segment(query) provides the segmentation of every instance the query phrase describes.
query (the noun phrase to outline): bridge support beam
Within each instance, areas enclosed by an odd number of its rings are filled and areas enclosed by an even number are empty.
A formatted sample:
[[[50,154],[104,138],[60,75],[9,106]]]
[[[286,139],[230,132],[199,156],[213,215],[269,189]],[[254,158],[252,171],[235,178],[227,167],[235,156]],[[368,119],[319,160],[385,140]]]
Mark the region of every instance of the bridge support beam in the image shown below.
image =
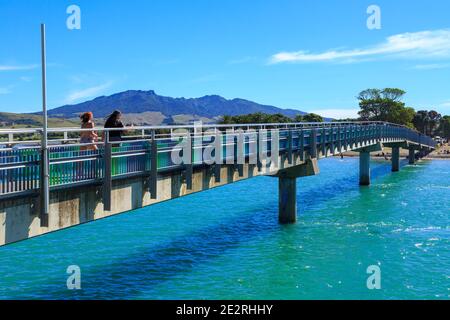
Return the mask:
[[[371,146],[365,147],[355,150],[356,151],[360,153],[359,157],[360,161],[360,171],[359,184],[362,186],[366,186],[370,185],[370,152],[382,151],[382,147],[381,143],[377,143],[377,144]]]
[[[400,167],[400,148],[398,147],[393,147],[392,150],[392,160],[391,158],[392,164],[392,172],[398,172]]]
[[[279,181],[279,223],[284,224],[295,223],[297,219],[297,190],[296,186],[297,178],[300,177],[315,175],[319,173],[318,163],[318,159],[309,159],[303,164],[287,168],[286,168],[270,173],[270,176],[278,177]]]
[[[392,164],[392,172],[398,172],[400,169],[400,149],[408,149],[409,147],[408,143],[405,141],[401,142],[391,142],[383,143],[383,147],[388,147],[392,149],[392,160],[391,158]]]
[[[415,162],[415,148],[411,146],[409,148],[409,154],[408,156],[409,164],[414,164]]]
[[[295,223],[297,218],[297,204],[296,181],[297,179],[294,177],[279,177],[279,222],[282,224],[286,224]]]
[[[370,185],[370,152],[366,151],[362,152],[360,152],[360,157],[359,155],[360,163],[360,175],[359,184],[363,186],[367,186]]]

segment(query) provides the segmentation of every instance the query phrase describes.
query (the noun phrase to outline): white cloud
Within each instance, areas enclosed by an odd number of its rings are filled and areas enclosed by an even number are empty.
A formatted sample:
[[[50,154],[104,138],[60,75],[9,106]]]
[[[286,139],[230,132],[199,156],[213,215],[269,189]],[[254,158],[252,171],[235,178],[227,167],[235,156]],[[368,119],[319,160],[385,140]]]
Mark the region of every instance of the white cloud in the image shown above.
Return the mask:
[[[324,117],[336,119],[359,118],[358,113],[359,109],[320,109],[316,110],[312,110],[307,112],[318,114]]]
[[[19,78],[21,81],[26,82],[31,82],[32,80],[32,78],[31,77],[23,76]]]
[[[450,66],[450,64],[441,64],[435,63],[437,64],[422,64],[416,65],[411,69],[420,70],[429,70],[442,69],[449,68]]]
[[[0,71],[19,71],[30,70],[35,69],[39,67],[39,65],[35,64],[31,65],[0,65]]]
[[[11,93],[11,91],[9,87],[0,87],[0,95],[3,95]]]
[[[98,95],[103,91],[110,87],[112,84],[112,82],[109,82],[96,86],[72,92],[67,96],[65,100],[67,104],[71,104],[80,100],[94,97]]]
[[[445,108],[449,107],[450,109],[450,101],[448,101],[443,103],[439,106],[441,107],[445,107]]]
[[[331,50],[319,53],[311,53],[307,51],[285,52],[281,52],[276,54],[271,57],[269,63],[298,62],[325,62],[329,61],[348,62],[354,62],[369,58],[370,59],[384,57],[407,58],[450,58],[450,29],[443,29],[441,30],[433,30],[399,34],[388,37],[384,42],[365,48],[358,48],[346,50]]]

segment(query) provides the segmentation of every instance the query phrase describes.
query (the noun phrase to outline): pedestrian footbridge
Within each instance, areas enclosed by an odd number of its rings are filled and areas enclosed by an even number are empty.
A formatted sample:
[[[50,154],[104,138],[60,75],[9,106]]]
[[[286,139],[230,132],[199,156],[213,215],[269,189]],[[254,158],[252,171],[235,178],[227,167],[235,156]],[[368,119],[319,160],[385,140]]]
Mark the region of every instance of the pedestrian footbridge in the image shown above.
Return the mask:
[[[392,147],[392,171],[399,171],[400,147],[409,150],[409,164],[435,148],[435,142],[429,137],[402,126],[381,122],[329,122],[324,123],[297,123],[275,124],[160,126],[128,128],[121,142],[109,141],[110,132],[117,129],[96,129],[103,138],[91,144],[79,144],[80,132],[90,129],[60,128],[48,129],[46,140],[41,129],[0,130],[0,245],[9,243],[186,195],[261,175],[268,175],[279,179],[279,222],[292,223],[296,221],[297,202],[296,195],[296,178],[319,174],[318,160],[347,151],[360,152],[360,185],[370,185],[370,152],[380,151],[383,146]]]

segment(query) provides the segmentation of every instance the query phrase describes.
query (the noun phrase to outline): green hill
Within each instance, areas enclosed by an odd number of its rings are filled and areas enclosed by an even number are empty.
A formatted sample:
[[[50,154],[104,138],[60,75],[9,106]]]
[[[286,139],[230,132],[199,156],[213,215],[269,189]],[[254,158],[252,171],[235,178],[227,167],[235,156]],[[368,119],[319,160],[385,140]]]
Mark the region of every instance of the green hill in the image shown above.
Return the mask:
[[[42,116],[38,115],[30,114],[24,114],[12,113],[0,112],[0,128],[23,128],[42,127]],[[70,120],[59,118],[49,118],[48,123],[49,127],[78,127],[80,122],[75,120]]]

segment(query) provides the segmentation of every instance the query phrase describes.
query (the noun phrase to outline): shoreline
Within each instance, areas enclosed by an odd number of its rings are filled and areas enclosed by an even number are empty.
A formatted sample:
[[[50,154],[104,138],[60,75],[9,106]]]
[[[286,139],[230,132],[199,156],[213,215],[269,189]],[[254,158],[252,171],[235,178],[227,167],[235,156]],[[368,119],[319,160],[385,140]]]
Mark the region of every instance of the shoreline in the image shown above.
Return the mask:
[[[421,159],[428,160],[450,160],[450,153],[444,153],[450,151],[450,145],[445,144],[438,147],[438,148]],[[392,148],[386,147],[381,150],[371,153],[371,158],[381,160],[391,160],[392,156]],[[347,151],[342,153],[343,157],[359,157],[359,153],[355,151]],[[400,159],[408,158],[408,151],[401,149],[400,152]],[[341,155],[337,153],[336,157],[340,157]]]
[[[427,156],[420,159],[424,160],[450,160],[450,155],[427,155]],[[379,155],[371,155],[371,159],[391,161],[391,154],[386,154],[386,157]],[[355,152],[356,153],[346,153],[347,152],[343,153],[343,158],[350,158],[359,157],[359,154]],[[407,156],[405,156],[401,155],[400,159],[407,159]],[[333,155],[333,157],[341,157],[338,153],[337,155]]]

